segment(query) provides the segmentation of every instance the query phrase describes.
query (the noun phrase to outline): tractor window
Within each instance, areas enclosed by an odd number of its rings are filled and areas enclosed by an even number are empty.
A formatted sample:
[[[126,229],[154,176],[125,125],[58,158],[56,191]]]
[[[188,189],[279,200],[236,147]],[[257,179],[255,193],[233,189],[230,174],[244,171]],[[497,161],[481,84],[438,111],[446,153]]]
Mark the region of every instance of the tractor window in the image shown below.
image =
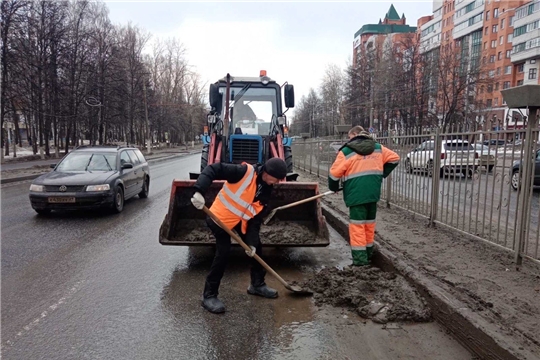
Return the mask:
[[[232,133],[250,134],[259,135],[269,135],[271,122],[273,115],[278,116],[277,111],[277,96],[275,88],[263,88],[249,87],[243,94],[241,93],[242,87],[231,87],[231,99],[236,97],[236,101],[231,101],[231,111],[230,109],[231,119]],[[223,87],[220,91],[226,91]],[[223,103],[225,107],[225,101]]]

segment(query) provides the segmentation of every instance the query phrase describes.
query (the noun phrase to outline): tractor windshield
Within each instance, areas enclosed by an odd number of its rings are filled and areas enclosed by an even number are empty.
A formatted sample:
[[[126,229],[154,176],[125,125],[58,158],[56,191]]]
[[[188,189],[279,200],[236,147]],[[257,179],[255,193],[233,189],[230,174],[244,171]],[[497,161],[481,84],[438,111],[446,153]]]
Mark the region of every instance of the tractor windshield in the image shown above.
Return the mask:
[[[270,87],[266,88],[249,87],[242,92],[243,86],[234,86],[230,88],[231,94],[230,108],[231,128],[231,133],[237,134],[269,135],[271,122],[273,115],[277,116],[277,100],[276,89]],[[221,88],[220,92],[225,92],[225,88]]]

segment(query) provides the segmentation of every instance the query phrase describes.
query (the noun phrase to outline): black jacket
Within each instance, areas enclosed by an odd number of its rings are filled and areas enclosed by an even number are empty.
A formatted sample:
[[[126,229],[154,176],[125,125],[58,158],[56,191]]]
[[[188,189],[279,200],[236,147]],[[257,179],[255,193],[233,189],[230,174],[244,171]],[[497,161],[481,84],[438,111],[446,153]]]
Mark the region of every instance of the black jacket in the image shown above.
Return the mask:
[[[237,183],[245,176],[247,169],[247,165],[238,164],[216,163],[206,167],[199,176],[198,180],[194,186],[195,190],[204,195],[214,180],[224,180],[230,183]],[[268,213],[268,206],[273,186],[265,183],[262,179],[263,165],[257,164],[254,165],[257,177],[257,190],[254,202],[259,201],[264,207],[262,211],[249,221],[245,238],[245,241],[248,245],[255,246],[260,242],[259,233],[262,222]]]

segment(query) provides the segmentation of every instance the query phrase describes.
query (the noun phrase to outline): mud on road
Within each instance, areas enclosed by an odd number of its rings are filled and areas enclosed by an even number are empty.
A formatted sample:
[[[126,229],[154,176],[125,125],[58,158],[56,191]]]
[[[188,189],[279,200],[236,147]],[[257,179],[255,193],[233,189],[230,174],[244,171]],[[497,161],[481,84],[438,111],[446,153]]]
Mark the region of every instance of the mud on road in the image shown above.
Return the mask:
[[[317,305],[328,304],[339,307],[349,308],[355,311],[362,317],[378,323],[397,322],[427,322],[432,320],[431,312],[425,301],[415,289],[410,286],[404,278],[394,273],[385,272],[378,268],[370,266],[361,267],[355,266],[349,266],[342,269],[334,268],[326,268],[317,273],[311,278],[298,285],[314,291],[314,299]]]

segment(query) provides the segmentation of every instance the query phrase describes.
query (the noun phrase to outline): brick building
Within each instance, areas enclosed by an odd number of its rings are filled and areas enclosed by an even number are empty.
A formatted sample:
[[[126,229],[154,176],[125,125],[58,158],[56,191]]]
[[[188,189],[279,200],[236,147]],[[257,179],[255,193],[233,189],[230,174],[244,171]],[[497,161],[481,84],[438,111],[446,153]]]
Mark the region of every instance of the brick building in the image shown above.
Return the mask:
[[[404,34],[408,34],[415,33],[417,29],[406,24],[406,19],[404,14],[400,17],[393,5],[391,5],[383,20],[379,20],[379,24],[368,24],[364,25],[355,33],[353,45],[353,65],[358,67],[358,56],[362,48],[367,49],[372,47],[379,48],[385,41],[389,41],[396,43],[404,39]]]
[[[439,51],[440,47],[451,43],[462,50],[467,56],[481,58],[483,68],[491,81],[484,87],[476,90],[474,102],[482,104],[482,108],[477,110],[484,130],[510,129],[522,127],[521,116],[518,110],[507,108],[500,91],[507,88],[528,83],[538,83],[539,66],[536,62],[540,55],[540,0],[510,0],[506,1],[486,0],[445,0],[443,1],[433,1],[433,15],[420,18],[418,24],[422,54]],[[437,101],[432,98],[430,102]]]

